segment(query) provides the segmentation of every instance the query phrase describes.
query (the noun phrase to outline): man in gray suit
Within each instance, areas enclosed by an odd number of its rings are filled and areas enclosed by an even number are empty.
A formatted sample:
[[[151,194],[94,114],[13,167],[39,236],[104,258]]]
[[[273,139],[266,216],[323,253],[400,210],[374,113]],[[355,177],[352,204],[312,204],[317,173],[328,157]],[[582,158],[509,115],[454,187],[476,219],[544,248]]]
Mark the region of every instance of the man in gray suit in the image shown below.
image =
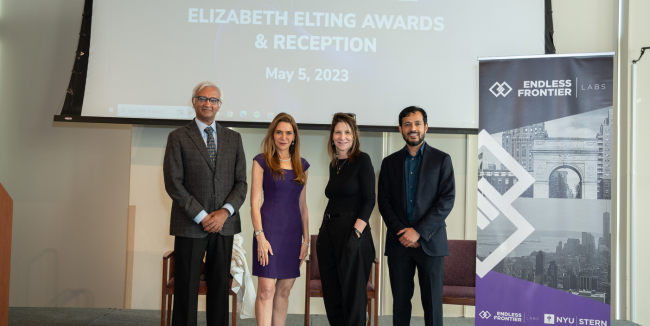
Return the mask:
[[[172,200],[170,235],[175,236],[174,251],[175,293],[172,322],[173,326],[197,325],[198,294],[202,262],[205,254],[205,275],[207,284],[206,309],[208,325],[228,325],[229,279],[234,234],[241,232],[240,218],[238,212],[245,199],[247,191],[245,154],[240,134],[216,123],[215,117],[221,105],[222,91],[212,82],[202,82],[193,89],[192,101],[197,117],[186,126],[176,129],[169,134],[163,165],[165,188]]]

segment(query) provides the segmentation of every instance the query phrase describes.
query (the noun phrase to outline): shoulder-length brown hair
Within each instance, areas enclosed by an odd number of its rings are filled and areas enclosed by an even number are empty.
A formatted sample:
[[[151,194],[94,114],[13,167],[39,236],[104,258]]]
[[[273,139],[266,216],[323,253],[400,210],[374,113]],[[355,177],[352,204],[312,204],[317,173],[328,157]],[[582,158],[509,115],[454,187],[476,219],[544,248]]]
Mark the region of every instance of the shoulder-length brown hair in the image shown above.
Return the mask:
[[[353,114],[347,113],[336,113],[333,118],[330,128],[330,133],[328,141],[328,153],[331,159],[331,164],[332,166],[336,165],[338,157],[338,152],[336,147],[333,142],[333,137],[335,126],[340,122],[345,122],[350,129],[352,134],[353,142],[348,154],[348,158],[351,163],[359,156],[361,152],[360,148],[359,131],[355,120]]]
[[[284,180],[284,171],[281,167],[274,139],[274,134],[278,124],[281,122],[285,122],[291,124],[294,134],[294,140],[289,149],[294,175],[294,181],[300,185],[304,185],[306,181],[306,175],[303,169],[300,153],[300,139],[297,124],[291,115],[283,112],[278,114],[271,123],[265,136],[261,144],[261,150],[264,155],[267,165],[273,172],[275,178],[281,178]]]

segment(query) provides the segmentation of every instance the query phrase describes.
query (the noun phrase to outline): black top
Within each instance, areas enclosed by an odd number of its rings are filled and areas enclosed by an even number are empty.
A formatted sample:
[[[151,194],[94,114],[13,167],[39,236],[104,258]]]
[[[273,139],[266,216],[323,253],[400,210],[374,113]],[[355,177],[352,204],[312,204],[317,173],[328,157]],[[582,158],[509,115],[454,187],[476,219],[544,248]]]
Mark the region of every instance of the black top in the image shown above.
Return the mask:
[[[337,166],[330,166],[330,177],[325,190],[325,194],[329,201],[325,211],[326,214],[357,212],[359,219],[368,222],[375,204],[375,172],[370,158],[368,154],[361,152],[359,156],[352,163],[348,160],[338,160],[338,164],[341,168],[337,175]]]

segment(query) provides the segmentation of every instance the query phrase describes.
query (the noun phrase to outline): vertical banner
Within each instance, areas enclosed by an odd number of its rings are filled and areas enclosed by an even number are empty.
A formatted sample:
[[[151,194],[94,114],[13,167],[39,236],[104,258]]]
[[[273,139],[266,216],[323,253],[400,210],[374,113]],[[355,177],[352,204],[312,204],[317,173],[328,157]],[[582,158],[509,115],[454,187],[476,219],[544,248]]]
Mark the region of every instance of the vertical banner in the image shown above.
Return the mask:
[[[476,299],[476,325],[544,325],[548,324],[610,326],[611,279],[611,205],[613,149],[613,53],[479,59],[479,138],[478,225]]]

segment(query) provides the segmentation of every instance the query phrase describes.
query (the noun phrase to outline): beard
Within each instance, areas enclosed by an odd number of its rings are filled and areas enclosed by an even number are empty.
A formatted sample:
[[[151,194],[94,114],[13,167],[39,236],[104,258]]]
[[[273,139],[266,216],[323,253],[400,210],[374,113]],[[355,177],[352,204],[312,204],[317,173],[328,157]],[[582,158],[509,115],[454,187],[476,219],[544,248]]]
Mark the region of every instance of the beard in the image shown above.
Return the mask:
[[[411,146],[417,146],[421,144],[423,142],[424,138],[424,134],[420,134],[419,132],[411,132],[413,133],[406,134],[402,134],[403,138],[408,145]],[[412,134],[417,134],[419,138],[416,140],[412,141],[409,139],[409,135]]]

